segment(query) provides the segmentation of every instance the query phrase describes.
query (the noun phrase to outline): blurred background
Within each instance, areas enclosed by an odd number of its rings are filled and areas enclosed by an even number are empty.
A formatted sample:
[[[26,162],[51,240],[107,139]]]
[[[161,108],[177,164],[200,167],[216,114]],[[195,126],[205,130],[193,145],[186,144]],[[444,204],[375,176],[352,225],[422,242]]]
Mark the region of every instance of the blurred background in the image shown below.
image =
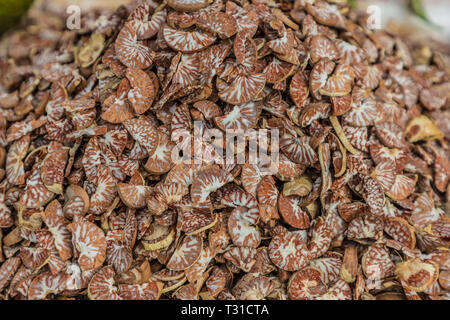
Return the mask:
[[[360,10],[373,10],[375,5],[380,13],[380,20],[382,27],[401,33],[405,33],[414,37],[430,37],[434,40],[448,42],[450,42],[450,0],[348,0],[348,2],[353,4]],[[0,32],[4,30],[18,21],[22,12],[25,12],[28,7],[33,3],[34,8],[38,7],[57,13],[64,13],[69,5],[78,5],[82,12],[88,12],[94,9],[98,10],[116,9],[119,5],[131,2],[133,0],[34,0],[12,0],[0,0]],[[347,0],[333,0],[337,2]]]

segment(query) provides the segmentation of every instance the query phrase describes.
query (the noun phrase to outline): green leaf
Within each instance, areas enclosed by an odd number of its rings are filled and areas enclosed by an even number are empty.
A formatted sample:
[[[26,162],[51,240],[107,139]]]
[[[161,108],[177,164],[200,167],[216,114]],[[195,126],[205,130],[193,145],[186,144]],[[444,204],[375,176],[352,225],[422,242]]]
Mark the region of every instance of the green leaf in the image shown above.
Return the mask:
[[[1,33],[14,26],[18,23],[22,15],[24,15],[33,2],[33,0],[0,0],[0,33]]]
[[[428,22],[430,22],[430,21],[426,13],[425,7],[424,6],[422,2],[422,0],[410,0],[410,5],[412,9],[419,17]]]
[[[356,7],[356,0],[347,0],[347,1],[353,9],[354,8]]]

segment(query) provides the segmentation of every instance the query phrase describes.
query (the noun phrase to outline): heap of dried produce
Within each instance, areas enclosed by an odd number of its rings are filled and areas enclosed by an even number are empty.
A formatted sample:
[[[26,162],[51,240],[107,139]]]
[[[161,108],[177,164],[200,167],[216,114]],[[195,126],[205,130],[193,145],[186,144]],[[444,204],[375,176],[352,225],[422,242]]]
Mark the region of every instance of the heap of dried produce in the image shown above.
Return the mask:
[[[121,7],[110,13],[83,13],[80,29],[67,30],[65,18],[42,13],[29,16],[26,27],[6,34],[0,45],[0,294],[6,299],[450,299],[449,245],[450,219],[448,214],[450,161],[450,79],[445,68],[446,57],[384,31],[370,29],[368,18],[351,10],[346,1],[200,0],[167,0],[162,3],[147,1]],[[229,163],[213,152],[214,140],[203,140],[197,147],[211,156],[194,162],[195,149],[179,163],[172,156],[182,144],[196,139],[209,129],[226,130],[279,129],[279,145],[267,145],[268,150],[280,149],[278,171],[267,175],[266,162]],[[249,145],[234,152],[248,157]]]

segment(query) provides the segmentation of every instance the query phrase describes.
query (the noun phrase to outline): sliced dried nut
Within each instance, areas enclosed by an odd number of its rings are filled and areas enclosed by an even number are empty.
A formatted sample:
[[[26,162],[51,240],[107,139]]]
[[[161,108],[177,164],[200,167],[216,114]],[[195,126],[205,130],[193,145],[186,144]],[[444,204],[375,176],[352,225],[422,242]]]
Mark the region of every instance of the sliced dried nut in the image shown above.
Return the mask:
[[[304,175],[289,182],[284,183],[282,192],[283,196],[288,196],[295,195],[303,197],[309,194],[312,190],[312,182],[310,178],[308,176]]]
[[[91,279],[88,286],[88,297],[92,300],[121,300],[118,289],[116,285],[114,280],[115,272],[111,266],[105,266],[98,271]]]
[[[395,240],[403,244],[405,246],[414,249],[416,243],[416,239],[415,234],[413,227],[409,225],[405,219],[398,217],[387,218],[385,225],[384,231],[389,235]]]
[[[271,241],[268,248],[268,253],[271,260],[275,265],[284,270],[289,271],[295,271],[300,269],[307,265],[310,260],[310,253],[303,239],[294,232],[283,232],[274,236]]]
[[[435,262],[431,261],[423,261],[417,258],[403,262],[398,263],[395,268],[395,273],[398,278],[405,282],[408,288],[417,292],[421,292],[427,289],[437,281],[439,274],[439,267]]]
[[[124,203],[127,207],[136,208],[143,208],[146,204],[146,200],[151,192],[150,187],[139,185],[127,184],[123,183],[119,183],[117,186],[119,196]]]
[[[392,275],[394,272],[395,267],[393,263],[390,258],[389,253],[385,246],[381,243],[376,243],[369,247],[364,254],[361,260],[362,269],[367,278],[373,280],[380,280]]]
[[[140,284],[119,284],[119,294],[122,300],[158,300],[162,292],[163,283],[159,281],[150,281]]]
[[[425,115],[421,115],[414,118],[410,121],[405,129],[405,135],[408,141],[412,143],[423,140],[430,141],[428,140],[441,139],[444,135],[440,129],[427,117]]]
[[[322,275],[321,271],[315,268],[311,267],[308,267],[296,272],[289,279],[287,291],[290,299],[297,300],[311,300],[323,295],[327,292],[327,288],[322,279]]]
[[[354,73],[353,69],[350,65],[344,64],[339,64],[336,68],[334,72],[328,79],[325,85],[320,88],[319,91],[321,94],[329,96],[344,96],[350,93],[351,91],[354,78]]]
[[[176,10],[181,11],[194,12],[204,8],[209,5],[211,1],[205,0],[195,0],[191,1],[175,0],[167,0],[167,5]]]
[[[350,246],[345,248],[345,251],[342,266],[340,270],[340,277],[345,281],[348,283],[352,283],[355,282],[357,273],[358,271],[359,264],[358,263],[358,251],[356,246]]]
[[[152,224],[148,229],[142,238],[142,244],[146,250],[156,250],[168,247],[175,239],[175,231],[173,227],[166,226],[162,226],[157,224]]]

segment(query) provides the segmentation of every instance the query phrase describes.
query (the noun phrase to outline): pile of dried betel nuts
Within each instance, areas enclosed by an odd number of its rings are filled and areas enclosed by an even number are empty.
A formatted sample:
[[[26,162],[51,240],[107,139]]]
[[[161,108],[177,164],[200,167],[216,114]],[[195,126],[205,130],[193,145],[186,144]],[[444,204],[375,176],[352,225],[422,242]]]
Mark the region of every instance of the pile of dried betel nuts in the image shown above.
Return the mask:
[[[67,28],[67,17],[43,12],[28,17],[24,25],[4,35],[0,44],[0,287],[1,299],[248,299],[437,300],[450,298],[450,273],[449,252],[450,96],[449,57],[370,25],[370,17],[355,12],[346,1],[210,0],[152,0],[123,5],[113,12],[82,12],[79,28]],[[223,137],[234,134],[242,143],[236,145]],[[266,134],[266,139],[256,139],[249,133]],[[255,149],[264,156],[255,158]]]

